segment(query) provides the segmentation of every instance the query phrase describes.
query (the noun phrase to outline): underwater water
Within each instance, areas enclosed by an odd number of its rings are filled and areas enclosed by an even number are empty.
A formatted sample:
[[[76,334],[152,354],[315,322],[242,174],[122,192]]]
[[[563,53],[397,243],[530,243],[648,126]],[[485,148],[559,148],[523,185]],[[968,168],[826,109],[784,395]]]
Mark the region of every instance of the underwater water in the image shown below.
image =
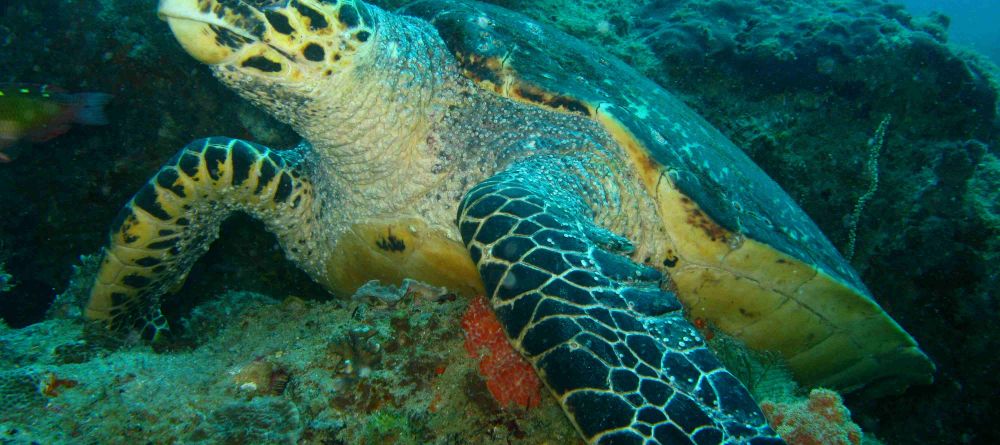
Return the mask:
[[[988,57],[995,63],[1000,62],[1000,30],[996,25],[1000,19],[1000,11],[993,2],[977,0],[905,0],[899,2],[915,15],[922,15],[934,12],[943,14],[950,18],[949,36],[951,43],[966,46]]]
[[[631,260],[662,272],[659,283],[620,251],[574,266],[643,290],[616,311],[664,329],[656,348],[669,351],[682,338],[702,352],[700,337],[742,383],[718,384],[753,396],[767,421],[787,443],[1000,443],[993,421],[996,405],[1000,232],[1000,129],[995,18],[1000,5],[968,1],[796,0],[498,0],[490,2],[530,18],[472,14],[456,26],[435,25],[447,48],[421,52],[390,45],[404,77],[382,65],[351,72],[358,87],[292,93],[262,81],[292,66],[347,68],[371,45],[402,36],[397,28],[376,31],[365,7],[344,13],[336,0],[248,1],[271,40],[260,47],[250,25],[237,20],[202,28],[189,16],[170,25],[157,17],[157,2],[142,0],[0,2],[0,443],[585,443],[592,428],[611,428],[628,409],[603,398],[568,415],[548,389],[588,379],[606,365],[577,358],[578,367],[552,367],[540,376],[521,356],[534,342],[516,338],[511,350],[505,331],[526,315],[510,310],[494,316],[488,301],[474,295],[482,284],[462,239],[419,238],[423,221],[351,227],[358,241],[343,241],[345,260],[326,260],[317,237],[343,228],[329,215],[387,208],[392,218],[432,215],[451,226],[465,192],[503,163],[501,142],[537,144],[517,156],[552,146],[607,144],[610,152],[641,155],[602,174],[642,197],[633,208],[608,198],[606,223],[636,244]],[[723,171],[750,170],[735,153],[717,157],[672,137],[668,130],[724,145],[728,138],[781,187],[830,242],[800,239],[812,223],[774,209],[785,199],[759,184],[727,183]],[[642,176],[670,156],[683,152],[707,168],[669,176],[687,200],[658,200]],[[748,280],[679,273],[698,246],[750,253],[730,262]],[[109,305],[144,313],[159,296],[171,337],[151,346],[144,322],[108,329]],[[678,422],[720,422],[740,411],[698,392],[684,408],[657,407]],[[304,137],[317,146],[339,146],[342,138],[366,141],[363,162],[336,164],[336,156],[289,155]],[[192,174],[176,154],[190,142],[212,136],[240,138],[275,150],[246,145],[218,158],[222,146],[187,155],[204,163]],[[393,193],[427,180],[438,204],[391,203],[370,184],[388,170]],[[440,127],[412,124],[421,137],[394,137],[402,125],[366,126],[420,113],[393,103],[435,103]],[[216,63],[244,58],[229,71],[250,70],[253,88],[221,82],[203,62]],[[421,102],[407,102],[438,62],[450,80]],[[220,233],[176,222],[231,208],[246,210],[221,221]],[[684,443],[696,428],[684,427],[634,429],[662,443]],[[814,334],[848,342],[827,362],[793,352],[821,350]],[[335,100],[355,93],[392,112],[356,113]],[[680,365],[643,379],[685,392]],[[603,253],[620,242],[609,233],[591,232],[577,238]],[[816,307],[760,303],[798,279],[789,294]],[[189,272],[157,267],[175,248],[192,261]],[[641,376],[637,365],[595,384],[620,388]],[[118,271],[101,263],[108,248],[134,263]],[[683,333],[671,338],[661,320],[684,313]],[[295,211],[314,196],[324,212],[310,220]],[[419,244],[429,245],[426,264],[401,259]],[[399,14],[424,15],[445,1],[428,0]],[[168,1],[170,15],[196,14],[191,2]],[[473,86],[459,101],[436,103],[459,84]],[[373,93],[362,86],[401,79],[410,83]],[[162,292],[141,293],[163,276],[178,279]],[[174,190],[173,199],[137,194],[156,175],[148,190]],[[549,27],[579,39],[579,47],[548,37]],[[531,181],[563,178],[550,170],[526,170]],[[154,237],[145,250],[129,247],[129,236]],[[440,150],[432,162],[415,157],[413,147]],[[101,280],[106,301],[90,303],[95,280]],[[535,341],[544,345],[567,334],[554,328]],[[384,0],[370,3],[392,12],[408,1]],[[191,194],[195,186],[220,179],[226,186]],[[825,285],[803,286],[816,266]],[[755,230],[760,208],[775,217]],[[634,390],[631,395],[656,400],[655,389]],[[165,162],[183,186],[158,173]],[[579,337],[572,350],[598,351]],[[374,275],[387,282],[352,289]],[[766,431],[763,418],[739,420]],[[387,155],[376,151],[382,141],[393,141]],[[783,260],[802,268],[780,273]],[[414,47],[437,40],[422,33]],[[337,76],[305,68],[300,75]],[[632,75],[615,57],[655,84]],[[479,153],[479,139],[497,144]],[[602,319],[589,312],[580,326]],[[660,234],[671,224],[670,247]]]

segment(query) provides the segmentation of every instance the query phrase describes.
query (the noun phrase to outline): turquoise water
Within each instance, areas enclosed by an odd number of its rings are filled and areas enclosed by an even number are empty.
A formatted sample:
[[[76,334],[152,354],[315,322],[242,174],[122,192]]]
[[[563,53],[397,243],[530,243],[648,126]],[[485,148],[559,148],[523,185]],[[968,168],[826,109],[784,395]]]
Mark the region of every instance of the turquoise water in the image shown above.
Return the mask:
[[[926,14],[932,12],[939,12],[947,16],[951,19],[949,34],[952,42],[956,44],[966,46],[989,57],[995,63],[1000,63],[1000,29],[997,25],[1000,21],[1000,8],[993,2],[985,0],[902,0],[898,2],[905,5],[913,14]]]

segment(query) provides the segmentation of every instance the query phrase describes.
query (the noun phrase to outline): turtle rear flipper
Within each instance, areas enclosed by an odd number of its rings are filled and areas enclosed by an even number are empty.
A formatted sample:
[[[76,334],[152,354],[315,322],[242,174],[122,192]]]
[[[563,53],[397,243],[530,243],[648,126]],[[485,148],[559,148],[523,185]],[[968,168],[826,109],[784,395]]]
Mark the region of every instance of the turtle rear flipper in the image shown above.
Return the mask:
[[[137,330],[146,340],[160,340],[168,331],[166,320],[160,313],[159,298],[163,294],[180,286],[194,263],[217,237],[221,222],[234,211],[244,211],[264,221],[285,246],[312,211],[312,185],[299,175],[295,152],[278,152],[257,144],[229,138],[208,138],[190,143],[162,167],[121,210],[111,230],[109,244],[106,248],[85,312],[87,318],[103,322],[113,330]]]
[[[676,296],[659,288],[660,273],[613,251],[594,222],[596,212],[604,211],[601,203],[587,202],[586,191],[598,184],[585,154],[572,156],[538,156],[513,164],[510,168],[473,188],[462,201],[458,219],[461,235],[481,273],[487,294],[509,338],[517,350],[529,360],[589,443],[647,443],[650,438],[659,443],[783,443],[768,426],[764,417],[747,390],[721,364],[706,347],[696,329],[684,318]]]

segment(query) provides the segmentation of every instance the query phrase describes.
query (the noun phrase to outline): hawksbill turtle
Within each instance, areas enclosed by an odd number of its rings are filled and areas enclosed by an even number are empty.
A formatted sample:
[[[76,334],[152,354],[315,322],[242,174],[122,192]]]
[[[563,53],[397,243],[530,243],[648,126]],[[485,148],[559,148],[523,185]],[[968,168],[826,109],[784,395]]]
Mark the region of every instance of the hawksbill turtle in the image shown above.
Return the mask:
[[[293,149],[275,150],[247,141],[216,136],[191,143],[174,156],[137,193],[116,217],[85,315],[114,329],[135,329],[154,341],[169,332],[158,299],[179,283],[216,236],[221,221],[236,210],[251,214],[276,235],[288,258],[333,293],[348,294],[371,279],[392,284],[411,277],[464,294],[486,294],[513,346],[531,363],[585,440],[591,443],[781,443],[742,384],[718,362],[689,319],[704,319],[755,348],[780,352],[801,383],[849,389],[873,385],[897,389],[930,379],[933,366],[909,335],[881,310],[856,274],[814,224],[781,188],[724,136],[669,93],[613,57],[560,32],[499,7],[463,0],[419,0],[391,13],[358,0],[161,0],[158,11],[184,49],[233,90],[295,129],[305,140]]]

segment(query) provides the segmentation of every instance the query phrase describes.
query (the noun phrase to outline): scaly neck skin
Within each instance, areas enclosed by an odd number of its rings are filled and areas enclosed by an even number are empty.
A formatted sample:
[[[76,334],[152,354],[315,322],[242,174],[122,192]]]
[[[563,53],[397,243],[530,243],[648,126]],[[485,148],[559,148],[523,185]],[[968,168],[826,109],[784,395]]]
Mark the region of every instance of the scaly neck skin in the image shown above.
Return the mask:
[[[354,55],[352,68],[336,75],[322,90],[314,93],[311,100],[292,122],[297,131],[313,144],[315,177],[340,195],[332,197],[345,205],[365,206],[376,212],[394,211],[430,189],[438,179],[435,173],[443,148],[428,142],[435,126],[441,123],[449,107],[457,104],[459,85],[465,84],[443,42],[428,24],[386,13],[374,7],[369,7],[378,27],[364,51]]]

